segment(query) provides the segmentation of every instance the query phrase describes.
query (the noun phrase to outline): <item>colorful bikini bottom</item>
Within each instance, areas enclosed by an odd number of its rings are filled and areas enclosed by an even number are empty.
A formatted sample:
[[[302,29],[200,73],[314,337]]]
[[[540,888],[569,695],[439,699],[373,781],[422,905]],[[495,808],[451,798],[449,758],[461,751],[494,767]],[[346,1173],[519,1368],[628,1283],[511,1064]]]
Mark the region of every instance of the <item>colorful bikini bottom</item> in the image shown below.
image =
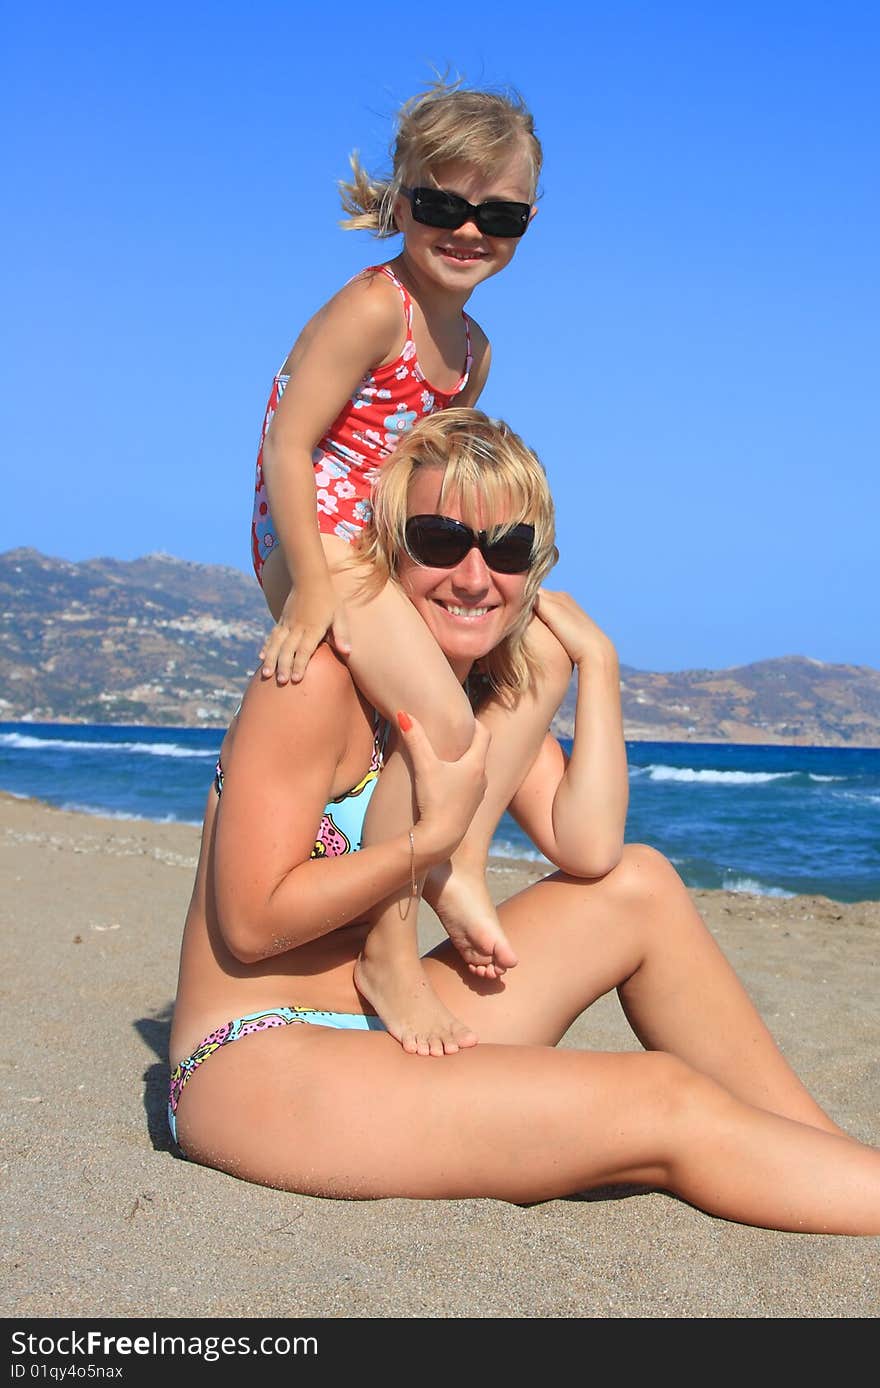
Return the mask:
[[[178,1064],[171,1075],[168,1109],[168,1121],[173,1141],[177,1144],[176,1114],[183,1088],[197,1068],[222,1046],[268,1028],[293,1024],[308,1024],[346,1030],[386,1031],[386,1027],[378,1016],[372,1015],[341,1013],[300,1007],[281,1006],[245,1015],[227,1022],[204,1038],[191,1055]]]

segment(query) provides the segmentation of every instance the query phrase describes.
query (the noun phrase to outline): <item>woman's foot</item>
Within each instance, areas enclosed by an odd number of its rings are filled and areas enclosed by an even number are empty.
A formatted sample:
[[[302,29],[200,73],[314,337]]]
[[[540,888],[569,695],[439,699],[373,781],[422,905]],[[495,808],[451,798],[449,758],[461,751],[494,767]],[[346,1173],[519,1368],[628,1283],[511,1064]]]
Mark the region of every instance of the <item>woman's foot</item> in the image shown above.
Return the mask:
[[[424,895],[469,969],[478,976],[490,979],[499,979],[519,961],[502,929],[486,883],[485,872],[466,872],[450,863],[445,863],[432,870],[425,883]]]
[[[380,943],[374,941],[372,931],[354,968],[354,982],[359,991],[371,1004],[391,1035],[399,1041],[405,1052],[422,1056],[444,1056],[477,1044],[477,1035],[460,1021],[440,1002],[429,983],[417,955],[413,960],[387,956]]]

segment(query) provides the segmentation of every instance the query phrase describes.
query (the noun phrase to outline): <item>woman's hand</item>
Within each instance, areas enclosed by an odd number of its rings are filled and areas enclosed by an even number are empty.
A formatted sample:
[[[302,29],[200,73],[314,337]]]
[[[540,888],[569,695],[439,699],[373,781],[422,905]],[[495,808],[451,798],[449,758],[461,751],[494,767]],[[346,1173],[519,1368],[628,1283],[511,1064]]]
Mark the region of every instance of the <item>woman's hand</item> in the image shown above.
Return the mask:
[[[418,850],[429,866],[446,860],[458,846],[484,796],[487,782],[485,766],[490,737],[488,730],[476,719],[472,743],[457,761],[446,761],[438,757],[421,725],[407,713],[398,713],[403,747],[412,764],[418,816],[415,832],[418,836]]]
[[[279,685],[300,682],[318,645],[327,637],[337,654],[344,658],[350,653],[351,645],[346,608],[339,599],[328,574],[326,582],[312,581],[307,588],[291,588],[277,623],[270,633],[260,653],[263,678],[270,678],[274,675]]]
[[[610,639],[569,594],[562,592],[552,592],[542,588],[539,592],[535,607],[536,614],[557,638],[574,665],[578,666],[591,657],[616,657],[616,651]]]

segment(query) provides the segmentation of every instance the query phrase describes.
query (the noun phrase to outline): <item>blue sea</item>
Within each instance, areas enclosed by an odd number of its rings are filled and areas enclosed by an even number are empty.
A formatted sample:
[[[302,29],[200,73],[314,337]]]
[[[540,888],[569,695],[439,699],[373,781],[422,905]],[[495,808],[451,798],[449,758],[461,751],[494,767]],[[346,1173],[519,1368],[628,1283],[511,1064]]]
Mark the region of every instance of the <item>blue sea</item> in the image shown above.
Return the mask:
[[[838,901],[880,900],[880,749],[856,749],[651,742],[628,742],[630,801],[626,838],[653,844],[670,858],[688,885],[772,895],[821,894]],[[17,795],[34,797],[64,809],[116,817],[199,823],[223,730],[0,722],[0,789]],[[541,856],[507,815],[499,825],[493,848],[500,855],[541,860]]]

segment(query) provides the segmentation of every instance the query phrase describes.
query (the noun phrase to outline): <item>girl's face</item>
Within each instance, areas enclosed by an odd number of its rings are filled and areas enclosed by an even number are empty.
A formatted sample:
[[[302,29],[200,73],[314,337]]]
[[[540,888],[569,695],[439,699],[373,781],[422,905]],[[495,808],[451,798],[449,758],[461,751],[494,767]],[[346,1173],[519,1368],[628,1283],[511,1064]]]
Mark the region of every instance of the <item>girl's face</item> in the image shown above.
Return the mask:
[[[404,236],[404,255],[416,271],[444,290],[467,295],[481,282],[496,274],[510,263],[521,238],[486,236],[471,220],[454,229],[434,228],[414,221],[409,199],[401,194],[395,205],[397,224]],[[415,185],[435,187],[454,193],[476,206],[485,201],[498,200],[532,203],[532,175],[529,161],[523,149],[514,149],[490,176],[462,162],[445,164],[419,175]],[[532,217],[538,210],[532,205]]]
[[[445,569],[419,565],[404,550],[398,562],[398,580],[448,659],[457,676],[463,681],[475,661],[497,647],[521,614],[527,574],[501,574],[489,569],[478,547],[473,547],[455,568]],[[476,514],[464,513],[458,501],[448,496],[440,503],[440,493],[444,470],[435,466],[416,469],[410,486],[407,515],[441,514],[480,530],[505,521],[505,515],[487,514],[482,504]]]

